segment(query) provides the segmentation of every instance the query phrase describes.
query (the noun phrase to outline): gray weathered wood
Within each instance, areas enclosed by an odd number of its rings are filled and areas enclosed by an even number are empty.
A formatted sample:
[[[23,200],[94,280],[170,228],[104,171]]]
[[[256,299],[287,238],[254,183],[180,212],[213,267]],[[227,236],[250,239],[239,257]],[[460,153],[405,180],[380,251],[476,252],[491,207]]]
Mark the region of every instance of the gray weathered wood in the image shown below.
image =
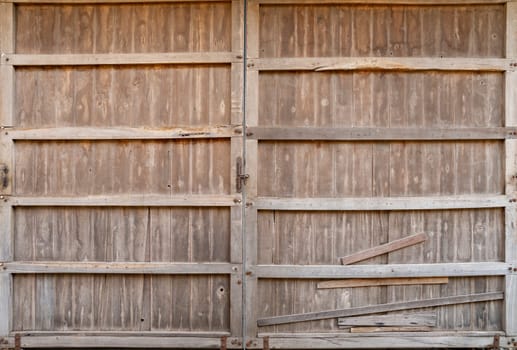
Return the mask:
[[[151,263],[117,262],[63,262],[54,261],[50,262],[14,262],[0,263],[0,265],[5,271],[16,274],[30,274],[37,273],[41,274],[72,273],[104,274],[108,273],[117,274],[142,274],[146,273],[153,274],[231,274],[237,272],[233,269],[234,265],[225,263],[159,263],[155,262]]]
[[[325,140],[329,141],[338,140],[347,141],[351,140],[372,141],[397,140],[480,140],[512,139],[516,138],[517,130],[515,127],[502,128],[364,128],[360,127],[346,128],[341,127],[325,128],[292,127],[288,128],[276,127],[248,127],[247,131],[252,134],[248,138],[262,140]]]
[[[77,127],[44,128],[40,129],[6,129],[3,134],[13,140],[129,140],[174,139],[222,138],[229,138],[233,136],[240,136],[243,127],[227,125],[225,126],[181,128],[162,128],[158,129],[146,128],[99,128]]]
[[[506,276],[505,291],[505,301],[504,306],[505,310],[504,323],[504,328],[507,335],[517,336],[517,276],[516,273]],[[517,207],[511,206],[505,210],[505,262],[512,264],[515,268],[517,264],[517,254],[516,250],[517,242]],[[505,126],[511,127],[517,125],[517,73],[513,72],[507,72],[505,78]],[[515,177],[517,174],[517,142],[508,139],[505,143],[506,194],[510,196],[515,196],[517,192]],[[509,2],[506,6],[506,57],[512,59],[517,59],[517,45],[516,41],[517,33],[517,2]]]
[[[4,272],[0,272],[0,336],[3,337],[8,335],[11,329],[11,317],[10,317],[12,310],[12,278],[11,274]]]
[[[341,326],[428,326],[435,327],[437,323],[437,316],[436,312],[421,312],[419,313],[393,314],[386,315],[364,316],[341,318],[338,319],[338,325]]]
[[[153,206],[157,207],[176,206],[201,206],[206,207],[229,206],[233,206],[237,205],[236,198],[230,195],[200,195],[180,196],[152,195],[145,194],[141,195],[121,195],[99,196],[73,197],[15,197],[7,198],[10,205],[17,206],[141,206]]]
[[[348,58],[320,57],[308,57],[306,58],[269,58],[253,59],[249,61],[250,69],[264,71],[279,71],[283,70],[292,71],[308,70],[313,71],[337,71],[342,70],[346,71],[353,70],[389,70],[412,71],[440,70],[447,71],[499,71],[516,70],[512,64],[516,60],[489,58],[422,58],[400,57],[353,57]]]
[[[343,266],[337,265],[258,265],[255,269],[255,273],[261,278],[292,278],[296,279],[309,278],[325,278],[329,279],[338,278],[400,278],[411,277],[476,276],[502,276],[508,274],[510,265],[506,263],[494,262],[480,262],[476,263],[447,263],[425,264],[400,264],[378,265],[347,265]]]
[[[374,286],[399,285],[413,285],[436,284],[448,284],[448,277],[426,277],[424,278],[390,278],[368,279],[356,279],[334,280],[320,282],[316,285],[318,289],[343,288],[372,287]]]
[[[358,252],[352,254],[341,258],[340,259],[341,264],[346,265],[352,264],[374,257],[391,252],[411,246],[423,242],[427,239],[427,235],[425,233],[421,233],[402,238],[388,243]]]
[[[386,327],[382,326],[380,327],[354,327],[350,328],[350,333],[381,333],[386,332],[384,333],[403,332],[429,332],[433,330],[433,328],[428,326],[417,326],[411,327],[413,326],[404,327],[400,326],[390,327]]]
[[[485,293],[438,298],[404,302],[352,308],[348,309],[321,311],[301,314],[278,316],[263,318],[257,320],[258,326],[276,325],[281,324],[326,319],[331,318],[370,314],[411,309],[460,304],[487,301],[500,300],[504,298],[504,293],[500,292],[494,292],[490,293]]]
[[[1,60],[2,65],[15,66],[64,66],[103,65],[137,65],[160,64],[202,64],[225,63],[230,63],[234,61],[241,61],[241,59],[235,57],[232,53],[222,52],[211,52],[209,53],[158,53],[118,54],[30,54],[3,54]]]
[[[468,195],[464,196],[419,197],[401,197],[397,198],[391,197],[375,198],[281,198],[259,197],[252,205],[258,209],[297,210],[401,210],[418,210],[451,209],[488,208],[504,207],[510,204],[509,197],[505,196],[479,195]]]
[[[425,348],[487,348],[493,344],[494,337],[489,335],[484,337],[475,337],[468,335],[459,336],[455,335],[441,336],[428,333],[426,334],[413,334],[403,333],[376,335],[368,334],[368,337],[352,334],[357,337],[332,338],[326,337],[303,338],[299,337],[283,338],[277,338],[271,337],[269,341],[270,347],[281,348],[312,349],[360,349],[383,348],[404,348],[408,349]],[[507,338],[501,337],[501,341],[512,339]]]

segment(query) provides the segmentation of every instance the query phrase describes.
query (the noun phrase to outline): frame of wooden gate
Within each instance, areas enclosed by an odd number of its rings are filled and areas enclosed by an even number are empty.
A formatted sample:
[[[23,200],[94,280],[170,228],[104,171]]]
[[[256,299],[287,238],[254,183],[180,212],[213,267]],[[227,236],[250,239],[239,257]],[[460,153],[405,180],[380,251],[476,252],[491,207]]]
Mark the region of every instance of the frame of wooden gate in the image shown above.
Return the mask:
[[[28,0],[0,1],[0,128],[1,198],[0,212],[0,347],[112,347],[273,348],[354,348],[389,347],[398,348],[437,347],[517,347],[517,231],[516,227],[517,121],[517,2],[500,0],[370,0],[369,4],[423,5],[428,4],[506,4],[506,57],[498,59],[468,58],[429,59],[425,58],[259,58],[259,11],[262,4],[364,4],[354,0],[247,0],[232,0],[232,52],[137,54],[17,54],[14,47],[15,5],[33,2]],[[308,128],[269,128],[259,126],[259,73],[263,71],[311,71],[330,70],[483,71],[505,72],[505,126],[500,128],[446,129],[419,129],[343,128],[314,129]],[[505,140],[505,194],[492,196],[350,198],[345,201],[333,198],[271,198],[258,196],[258,144],[260,140],[364,140]],[[13,124],[16,67],[33,66],[138,65],[147,64],[231,64],[231,125],[193,130],[182,128],[167,131],[124,128],[107,129],[91,128],[19,129]],[[453,332],[369,334],[323,333],[261,333],[258,325],[257,295],[260,279],[289,279],[379,277],[464,276],[501,276],[505,278],[504,303],[504,330],[491,332]],[[505,208],[505,262],[344,266],[326,265],[259,265],[257,259],[258,230],[257,219],[259,210],[290,210],[319,211],[470,209],[468,208]],[[138,274],[167,275],[218,274],[230,276],[230,332],[183,332],[164,334],[130,332],[21,332],[16,341],[12,326],[13,312],[13,276],[24,274]],[[226,138],[231,140],[231,194],[170,196],[150,195],[112,195],[89,197],[27,197],[13,195],[14,145],[18,140],[144,140]],[[59,206],[122,206],[191,207],[203,206],[231,208],[231,261],[227,263],[169,263],[65,262],[61,261],[23,262],[13,260],[13,210],[18,207]],[[129,0],[49,0],[44,3],[65,4],[104,4],[134,2]],[[243,195],[237,191],[238,181],[247,180]],[[238,159],[242,157],[245,148],[245,165],[239,173]],[[142,3],[177,2],[173,0],[149,0]]]

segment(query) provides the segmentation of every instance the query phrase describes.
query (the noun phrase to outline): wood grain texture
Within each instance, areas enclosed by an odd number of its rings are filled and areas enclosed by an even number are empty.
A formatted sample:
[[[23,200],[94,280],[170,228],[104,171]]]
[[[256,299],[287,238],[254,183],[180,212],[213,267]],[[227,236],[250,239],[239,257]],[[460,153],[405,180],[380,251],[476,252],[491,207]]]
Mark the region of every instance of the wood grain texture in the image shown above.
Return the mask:
[[[229,262],[230,240],[230,209],[224,208],[48,208],[20,207],[15,209],[14,246],[14,259],[18,261],[71,261],[186,262]]]
[[[413,235],[409,236],[377,246],[348,255],[340,258],[341,264],[345,265],[352,264],[375,257],[381,255],[389,253],[421,243],[428,239],[426,233],[420,233]]]
[[[433,327],[419,326],[413,327],[352,327],[350,330],[351,333],[370,333],[391,332],[429,332],[433,330]]]
[[[504,5],[449,6],[409,6],[361,5],[357,6],[343,5],[275,5],[265,4],[260,6],[260,56],[265,57],[365,56],[464,57],[504,57],[504,20],[505,14]],[[479,29],[471,30],[475,26]],[[381,32],[377,31],[377,25]]]
[[[361,326],[394,327],[417,326],[428,326],[432,327],[436,326],[437,317],[435,312],[416,312],[412,313],[404,313],[406,314],[395,313],[387,315],[362,316],[342,318],[338,319],[338,326]]]
[[[153,52],[188,52],[231,51],[231,3],[227,2],[208,3],[154,4],[112,4],[86,5],[26,4],[16,6],[16,49],[18,53],[36,54],[59,53],[130,53]]]
[[[41,68],[35,67],[17,69],[15,74],[16,90],[15,125],[19,127],[48,127],[85,126],[109,127],[116,126],[157,128],[182,126],[187,127],[230,124],[230,65],[181,66],[121,66]]]
[[[261,101],[268,101],[259,105],[259,126],[306,127],[390,127],[394,128],[413,127],[492,127],[503,126],[504,110],[504,77],[503,73],[475,72],[376,72],[361,71],[355,72],[261,72],[259,83]]]
[[[377,173],[373,171],[373,160],[380,156],[380,150],[365,142],[281,142],[265,141],[260,143],[258,152],[259,162],[258,188],[260,196],[289,197],[368,197],[373,195],[373,183],[387,183],[390,188],[389,196],[416,196],[437,195],[486,194],[503,193],[504,177],[502,171],[504,143],[489,141],[433,144],[432,142],[389,142],[390,150],[384,161],[390,164],[390,173]],[[477,161],[474,154],[487,155],[483,164]],[[470,187],[479,177],[484,180],[479,181],[475,191]],[[441,167],[431,167],[433,161],[442,163]],[[327,166],[325,174],[320,170]],[[436,182],[434,186],[426,185]]]
[[[108,275],[104,276],[74,275],[25,275],[14,277],[14,331],[38,330],[43,331],[89,330],[124,331],[178,330],[193,331],[227,331],[229,326],[228,307],[228,277],[196,276],[126,276]],[[196,300],[191,299],[191,293],[194,289],[197,297],[208,301],[206,309],[200,310]]]
[[[432,307],[450,305],[479,302],[503,299],[505,293],[499,292],[492,292],[490,293],[484,293],[467,295],[463,295],[403,302],[387,304],[384,304],[337,310],[332,310],[280,316],[276,316],[265,318],[261,318],[257,320],[258,326],[266,326],[317,320],[368,314],[380,313],[390,311],[394,311]]]
[[[326,281],[318,283],[317,287],[318,289],[341,288],[372,287],[374,286],[397,285],[405,285],[444,284],[448,283],[448,277],[424,278],[417,278],[394,278],[372,279],[357,279],[335,280]]]
[[[18,142],[16,146],[15,175],[17,195],[64,195],[69,196],[143,193],[152,194],[230,194],[230,146],[229,141],[185,140],[170,142],[166,141],[96,142],[70,142],[66,143],[58,142]]]

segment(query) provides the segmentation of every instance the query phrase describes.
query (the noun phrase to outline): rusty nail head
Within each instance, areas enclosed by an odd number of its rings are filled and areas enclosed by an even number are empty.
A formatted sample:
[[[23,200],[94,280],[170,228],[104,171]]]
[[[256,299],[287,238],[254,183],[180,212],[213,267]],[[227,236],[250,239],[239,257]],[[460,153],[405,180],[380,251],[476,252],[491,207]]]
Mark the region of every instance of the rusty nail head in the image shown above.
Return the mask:
[[[241,279],[240,281],[239,279],[237,282],[238,285],[241,285],[242,283]]]
[[[233,266],[232,269],[234,271],[238,271],[238,267],[237,266]]]
[[[247,271],[246,274],[248,276],[252,275],[252,272],[251,271]]]

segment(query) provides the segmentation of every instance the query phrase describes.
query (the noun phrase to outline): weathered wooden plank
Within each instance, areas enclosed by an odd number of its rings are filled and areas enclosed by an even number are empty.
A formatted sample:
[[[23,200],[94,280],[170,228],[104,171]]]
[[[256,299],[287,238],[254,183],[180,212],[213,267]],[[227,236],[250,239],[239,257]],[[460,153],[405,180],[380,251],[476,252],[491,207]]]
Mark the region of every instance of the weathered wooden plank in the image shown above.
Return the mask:
[[[362,316],[342,318],[338,318],[338,326],[384,326],[395,327],[414,326],[427,326],[434,327],[437,323],[437,316],[436,312],[422,312],[418,313],[396,314],[368,316]]]
[[[102,274],[203,274],[230,274],[235,273],[234,265],[226,263],[144,263],[118,262],[59,262],[53,261],[51,262],[12,262],[0,263],[0,265],[5,271],[15,274],[52,274],[75,273]]]
[[[339,278],[404,278],[411,277],[476,276],[502,276],[508,274],[509,270],[510,264],[497,262],[484,262],[480,263],[448,263],[426,264],[400,264],[378,265],[347,265],[343,266],[337,265],[259,265],[254,269],[259,278],[289,278],[293,279],[322,278],[332,279]]]
[[[493,292],[491,293],[485,293],[437,298],[420,300],[387,304],[383,304],[338,310],[332,310],[315,312],[300,314],[269,317],[256,320],[259,327],[263,326],[283,324],[287,323],[300,322],[350,316],[370,314],[430,307],[461,304],[487,301],[500,300],[504,298],[504,292]]]
[[[132,337],[130,336],[153,337],[187,337],[210,338],[230,336],[230,332],[224,331],[171,331],[167,332],[159,331],[103,331],[99,330],[85,331],[59,331],[16,331],[11,332],[11,335],[19,334],[22,337],[33,337],[35,338],[47,336],[97,336],[118,337],[125,336]]]
[[[505,303],[504,328],[507,335],[517,336],[517,275],[514,273],[506,276],[505,287]],[[517,254],[516,250],[517,242],[517,207],[513,206],[508,206],[505,211],[505,262],[512,264],[513,267],[517,266]],[[517,125],[517,73],[513,72],[507,72],[505,76],[506,81],[505,90],[505,126],[513,126]],[[516,178],[517,172],[517,142],[508,139],[505,143],[505,158],[506,180],[505,193],[510,196],[515,196],[517,193]],[[506,58],[517,59],[517,44],[515,39],[517,35],[517,2],[509,2],[506,6]]]
[[[14,206],[108,206],[127,207],[138,206],[142,207],[149,206],[159,207],[176,206],[200,206],[205,207],[234,206],[238,204],[236,197],[229,195],[197,195],[181,196],[151,195],[145,194],[143,195],[122,195],[100,196],[72,197],[6,197],[8,203]]]
[[[209,2],[220,2],[225,0],[144,0],[140,1],[132,0],[45,0],[45,3],[50,4],[79,4],[84,3],[88,4],[119,3],[143,3],[180,2],[184,3]],[[0,0],[0,3],[34,3],[34,0]],[[231,1],[227,0],[225,1]],[[488,1],[494,1],[490,0]]]
[[[228,138],[242,135],[242,126],[222,125],[218,126],[169,128],[120,128],[114,127],[110,128],[90,127],[65,127],[30,129],[14,128],[5,130],[3,134],[13,140],[140,140],[163,139],[187,139],[210,138]]]
[[[399,285],[414,285],[437,284],[448,284],[448,277],[437,277],[433,278],[431,277],[429,278],[394,278],[372,279],[357,279],[335,280],[320,282],[316,285],[318,289],[345,288],[368,287],[376,286]]]
[[[11,274],[4,272],[0,272],[0,336],[3,337],[8,335],[11,329],[12,302],[12,278]]]
[[[353,57],[348,58],[318,57],[308,57],[304,58],[271,58],[249,59],[248,66],[250,70],[267,71],[298,71],[305,70],[322,72],[327,71],[376,70],[417,71],[512,71],[516,70],[515,59],[501,58],[433,58],[391,57]]]
[[[273,127],[248,127],[247,129],[250,139],[265,140],[324,140],[329,141],[340,140],[347,141],[351,140],[372,141],[397,140],[419,141],[428,140],[482,140],[513,139],[517,137],[517,130],[515,127],[499,128],[386,128],[363,128],[359,127],[345,128],[341,127],[325,128],[289,127],[291,128]]]
[[[341,264],[345,265],[352,264],[377,256],[391,252],[411,246],[423,242],[427,239],[427,235],[424,233],[420,233],[396,240],[383,245],[382,245],[354,253],[350,255],[340,258]]]
[[[433,327],[419,326],[413,327],[354,327],[350,328],[350,333],[370,333],[391,332],[429,332],[433,330]]]
[[[59,336],[21,337],[21,346],[24,348],[59,348],[76,347],[81,348],[104,347],[145,348],[149,347],[154,348],[176,348],[180,347],[189,348],[202,348],[219,349],[221,344],[221,337],[210,338],[204,337],[163,337],[141,336],[116,336],[112,337],[108,336],[71,336]],[[228,338],[228,343],[232,340]]]
[[[231,277],[230,282],[230,327],[232,336],[239,337],[243,337],[243,244],[243,206],[231,207],[231,222],[230,261],[239,266],[234,266],[234,273]],[[238,62],[233,62],[231,68],[231,122],[237,124],[243,124],[244,104],[244,63]],[[232,0],[232,51],[235,57],[243,59],[244,53],[244,9],[245,5],[243,0]],[[231,190],[239,198],[241,206],[243,201],[242,194],[237,194],[237,165],[238,159],[243,159],[243,137],[231,139]]]
[[[315,337],[311,338],[295,337],[285,337],[280,338],[272,337],[269,338],[269,344],[271,348],[321,349],[360,349],[383,348],[405,348],[409,349],[424,348],[486,348],[492,345],[494,340],[494,336],[490,335],[475,337],[468,335],[453,335],[443,336],[439,334],[436,335],[427,333],[428,334],[413,334],[401,333],[377,335],[370,334],[366,337],[358,334],[353,334],[349,337],[336,338],[328,337]],[[511,338],[500,337],[501,341],[510,340]]]
[[[390,4],[413,5],[457,5],[480,4],[494,4],[511,2],[515,0],[391,0],[368,0],[367,4],[385,4],[392,5]],[[365,4],[365,2],[360,0],[259,0],[260,4],[336,4]],[[20,0],[23,1],[30,1],[28,0]]]
[[[257,198],[252,205],[258,209],[285,210],[396,210],[424,210],[447,209],[463,209],[504,207],[509,205],[509,197],[505,196],[476,196],[453,196],[431,197],[406,197],[360,198],[284,198],[262,197]]]
[[[12,193],[13,189],[12,181],[14,172],[13,165],[13,142],[6,137],[4,127],[13,126],[14,95],[14,69],[11,67],[0,66],[0,186],[0,201],[0,240],[0,262],[11,261],[13,257],[13,211],[11,206],[6,204],[3,197]],[[8,273],[0,272],[0,337],[7,336],[12,327],[12,276]],[[0,3],[0,53],[10,53],[14,52],[14,29],[15,25],[14,8],[13,4],[7,3]]]
[[[1,65],[12,66],[84,66],[109,65],[138,65],[161,64],[220,64],[236,62],[241,62],[243,58],[237,58],[233,53],[225,52],[198,52],[194,53],[144,53],[90,54],[2,54],[1,61]]]
[[[357,334],[353,334],[346,332],[337,331],[335,332],[306,332],[302,333],[282,332],[261,332],[257,334],[259,338],[267,337],[274,338],[297,338],[301,339],[308,338],[327,338],[331,339],[348,338],[352,338],[359,339],[365,337]],[[498,335],[504,338],[504,332],[500,331],[468,331],[438,330],[430,334],[421,333],[421,335],[437,337],[465,336],[476,337],[492,337]],[[369,338],[371,336],[365,336]]]

